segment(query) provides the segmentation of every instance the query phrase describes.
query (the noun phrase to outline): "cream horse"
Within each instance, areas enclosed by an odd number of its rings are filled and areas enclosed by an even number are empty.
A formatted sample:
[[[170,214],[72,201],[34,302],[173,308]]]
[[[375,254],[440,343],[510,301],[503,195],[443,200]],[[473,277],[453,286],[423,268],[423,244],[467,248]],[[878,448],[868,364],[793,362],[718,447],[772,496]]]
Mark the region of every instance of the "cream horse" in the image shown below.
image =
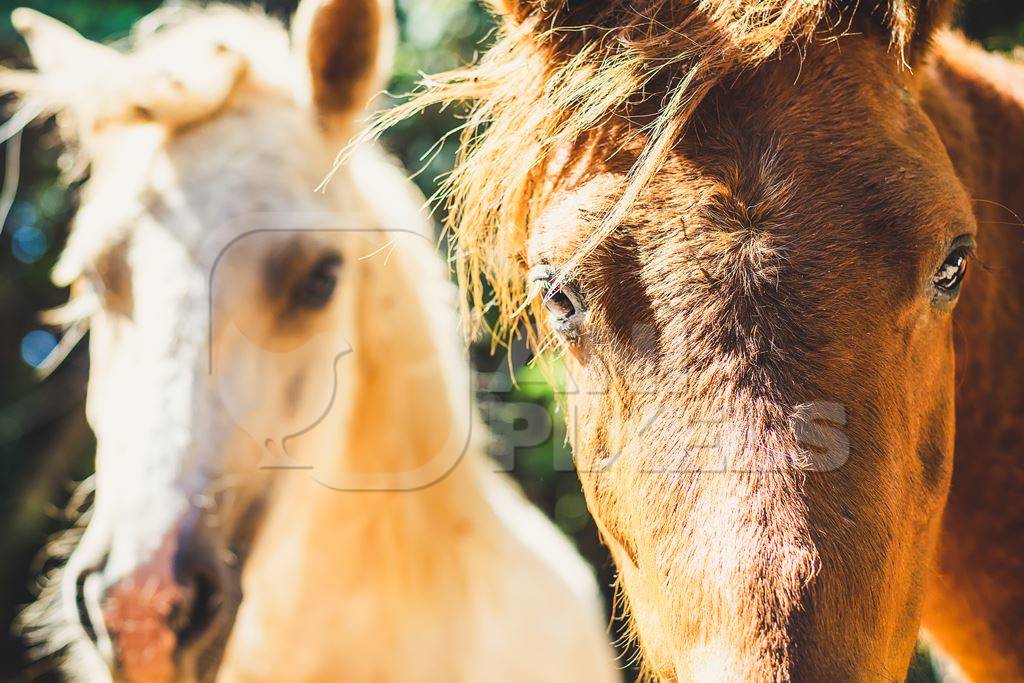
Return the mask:
[[[300,7],[291,36],[263,15],[225,7],[158,14],[139,23],[130,54],[87,41],[69,28],[33,11],[17,10],[13,22],[29,43],[38,72],[4,72],[1,81],[27,107],[55,115],[89,173],[68,244],[53,273],[57,285],[72,285],[72,302],[55,317],[91,328],[87,413],[98,440],[94,508],[49,600],[27,613],[28,629],[52,652],[64,652],[68,674],[87,680],[160,681],[613,681],[617,677],[593,574],[568,543],[485,458],[474,418],[469,373],[456,334],[453,293],[413,186],[375,148],[362,149],[320,193],[314,191],[387,70],[394,30],[391,12],[372,0],[318,1]]]

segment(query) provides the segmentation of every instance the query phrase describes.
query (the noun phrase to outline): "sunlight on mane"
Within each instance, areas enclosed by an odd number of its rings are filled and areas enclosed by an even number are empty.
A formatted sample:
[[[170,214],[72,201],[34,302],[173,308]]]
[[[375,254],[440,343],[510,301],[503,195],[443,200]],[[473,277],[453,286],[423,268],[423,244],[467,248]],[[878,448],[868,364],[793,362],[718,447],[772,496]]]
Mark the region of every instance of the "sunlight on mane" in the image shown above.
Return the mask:
[[[84,265],[123,236],[144,209],[139,203],[154,155],[178,131],[217,114],[241,88],[279,97],[291,97],[295,80],[285,27],[256,8],[243,9],[217,4],[205,9],[185,6],[157,10],[136,24],[131,35],[119,43],[120,50],[82,39],[47,17],[28,10],[17,10],[12,19],[21,30],[39,34],[39,39],[69,45],[66,66],[35,71],[0,68],[0,93],[14,93],[20,126],[54,117],[64,148],[61,165],[65,181],[71,183],[88,174],[104,177],[102,183],[93,183],[92,196],[84,196],[74,230],[52,273],[55,284],[68,287],[80,276]],[[80,305],[82,297],[77,291],[69,304],[54,312],[55,322],[71,329],[86,320],[90,311]]]
[[[214,6],[206,10],[187,7],[158,10],[138,23],[133,33],[120,45],[124,51],[78,38],[78,45],[61,68],[39,71],[0,69],[0,91],[15,93],[23,104],[32,103],[42,109],[43,116],[57,116],[64,142],[81,144],[88,155],[88,138],[110,125],[156,122],[172,129],[192,124],[218,111],[241,82],[290,94],[292,80],[287,35],[280,24],[258,10],[243,10],[228,6]],[[42,40],[48,33],[67,43],[67,28],[31,10],[17,10],[11,20],[22,30],[39,34]]]
[[[616,119],[633,121],[646,142],[622,192],[598,228],[559,275],[569,279],[577,267],[621,221],[670,153],[671,147],[707,93],[727,75],[758,64],[814,39],[833,40],[848,30],[849,18],[832,12],[830,0],[701,0],[682,7],[668,0],[656,0],[639,9],[631,2],[604,3],[604,9],[570,8],[566,2],[508,4],[498,8],[512,15],[502,26],[495,43],[477,64],[426,78],[410,100],[380,115],[363,137],[377,136],[394,124],[435,105],[470,102],[470,111],[460,129],[462,143],[455,168],[445,181],[442,193],[457,242],[455,257],[460,285],[470,295],[462,311],[470,332],[485,324],[484,314],[494,304],[500,309],[497,336],[510,335],[525,321],[532,343],[540,341],[524,313],[530,308],[523,276],[528,224],[543,204],[546,176],[555,152],[585,138],[589,132]],[[909,0],[889,1],[886,20],[895,54],[904,61],[913,36],[916,3]],[[654,95],[661,96],[656,115],[641,123],[633,118],[640,104],[650,107]]]

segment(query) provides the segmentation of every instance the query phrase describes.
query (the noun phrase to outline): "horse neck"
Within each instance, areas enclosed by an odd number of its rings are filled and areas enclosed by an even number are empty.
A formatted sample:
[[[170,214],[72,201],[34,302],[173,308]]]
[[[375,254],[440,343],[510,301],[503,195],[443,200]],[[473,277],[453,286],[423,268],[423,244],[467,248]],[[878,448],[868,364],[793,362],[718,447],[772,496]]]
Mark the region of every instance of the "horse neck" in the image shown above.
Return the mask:
[[[382,270],[392,273],[393,294],[388,295],[371,283],[381,279],[371,275],[361,288],[372,294],[362,299],[356,340],[357,374],[344,458],[339,461],[347,472],[368,472],[383,473],[383,486],[394,490],[377,497],[385,506],[401,499],[401,509],[421,520],[443,518],[478,502],[483,460],[475,417],[469,373],[456,336],[441,328],[450,320],[449,332],[455,330],[455,318],[431,297],[447,289],[449,283],[399,276],[395,267],[409,266],[408,254],[392,254]]]
[[[1010,222],[1020,223],[1024,214],[1024,195],[1019,191],[1024,179],[1024,155],[1019,144],[1011,144],[1024,138],[1024,64],[989,53],[954,34],[945,34],[940,36],[923,80],[922,104],[931,117],[946,146],[955,167],[975,202],[980,231],[986,239],[997,239],[988,226]],[[1013,231],[999,230],[1010,239],[1014,239]]]
[[[308,514],[332,526],[354,518],[370,520],[369,534],[379,534],[385,525],[392,537],[405,539],[395,561],[406,561],[418,546],[426,552],[436,552],[438,535],[459,527],[465,519],[489,517],[485,497],[486,463],[475,412],[469,368],[458,336],[454,292],[444,264],[436,254],[429,225],[419,210],[422,200],[396,168],[374,152],[358,159],[355,194],[375,223],[388,229],[358,234],[360,259],[355,266],[357,296],[352,357],[347,366],[355,376],[348,402],[344,443],[339,445],[340,454],[325,451],[325,462],[317,462],[315,477],[328,484],[327,492],[314,494]],[[364,488],[373,490],[336,492],[330,490],[331,481],[344,482],[340,488]]]
[[[379,274],[370,272],[358,288],[377,293],[359,300],[359,328],[352,355],[356,377],[347,409],[346,441],[324,451],[313,472],[296,472],[278,486],[267,509],[267,518],[245,571],[248,616],[261,624],[274,623],[287,630],[295,620],[302,628],[328,605],[350,605],[351,595],[373,596],[371,616],[363,616],[379,626],[401,631],[404,617],[442,608],[435,601],[459,596],[492,571],[490,544],[502,537],[497,515],[489,501],[493,479],[477,439],[459,433],[473,427],[467,368],[457,352],[457,338],[445,348],[431,326],[423,327],[429,311],[419,305],[428,283],[420,283],[420,292],[408,291],[405,282],[389,303],[383,291],[369,289]],[[334,490],[331,479],[344,480],[354,472],[372,472],[385,475],[380,481],[396,490]],[[435,458],[449,465],[433,480],[411,482],[406,473]],[[384,258],[368,259],[360,264],[383,269]],[[388,259],[392,266],[402,260],[397,252]],[[452,431],[462,438],[448,438]]]
[[[1019,334],[1020,311],[1024,310],[1024,280],[1016,275],[1024,269],[1024,250],[1021,246],[1021,231],[1024,227],[1024,151],[1020,142],[1024,139],[1024,65],[986,52],[953,34],[940,35],[932,61],[924,75],[921,102],[932,119],[971,198],[978,225],[980,266],[972,271],[956,314],[957,334],[968,338],[958,349],[970,352],[972,364],[987,360],[1008,363],[1024,362],[1024,345]],[[1014,381],[1013,373],[994,372],[992,379],[998,383]],[[969,372],[976,373],[983,368],[973,367]]]
[[[1019,679],[1009,654],[1024,650],[1024,638],[1013,616],[1024,594],[1019,565],[1007,562],[1004,549],[1017,542],[1024,523],[1024,506],[1005,504],[1014,499],[1020,479],[1021,445],[1024,440],[1024,393],[1020,392],[1019,369],[1024,366],[1024,335],[1020,334],[1024,311],[1024,247],[1021,240],[1024,223],[1024,65],[984,52],[951,35],[940,38],[933,64],[924,76],[923,100],[973,201],[978,224],[979,262],[971,268],[955,313],[953,330],[957,361],[956,400],[956,441],[952,483],[943,518],[943,530],[936,560],[936,573],[942,576],[929,593],[924,610],[924,624],[938,644],[974,678],[997,680]],[[973,595],[969,604],[958,600],[961,595]]]

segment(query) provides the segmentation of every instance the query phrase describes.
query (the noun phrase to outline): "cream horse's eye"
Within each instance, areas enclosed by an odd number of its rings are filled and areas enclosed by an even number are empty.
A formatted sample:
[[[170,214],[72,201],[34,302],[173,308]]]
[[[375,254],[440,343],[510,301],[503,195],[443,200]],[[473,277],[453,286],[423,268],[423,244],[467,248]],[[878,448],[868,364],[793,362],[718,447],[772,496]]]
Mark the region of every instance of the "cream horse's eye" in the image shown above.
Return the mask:
[[[549,315],[549,322],[556,331],[571,339],[577,338],[580,333],[586,308],[585,302],[577,286],[570,282],[558,283],[558,274],[550,265],[541,265],[532,269],[528,277],[530,286],[538,289]]]
[[[339,273],[342,263],[341,255],[334,253],[321,257],[298,285],[292,298],[297,306],[308,309],[317,310],[325,307],[332,297],[337,285]]]

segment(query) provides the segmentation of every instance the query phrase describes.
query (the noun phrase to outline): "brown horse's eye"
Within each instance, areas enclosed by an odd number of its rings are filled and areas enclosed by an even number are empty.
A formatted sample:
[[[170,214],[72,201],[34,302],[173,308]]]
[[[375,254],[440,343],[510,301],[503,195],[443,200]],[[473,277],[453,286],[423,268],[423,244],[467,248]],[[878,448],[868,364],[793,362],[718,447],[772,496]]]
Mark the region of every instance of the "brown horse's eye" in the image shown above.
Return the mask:
[[[296,305],[303,308],[316,310],[325,307],[332,297],[337,285],[339,272],[342,262],[340,255],[336,254],[330,254],[319,259],[296,289],[293,298]]]
[[[933,277],[933,283],[937,291],[943,296],[950,297],[957,293],[965,275],[971,250],[969,246],[965,245],[955,248],[946,258]]]
[[[564,288],[561,288],[548,292],[545,296],[544,302],[547,309],[556,319],[568,319],[575,315],[577,310],[572,298],[565,292]]]
[[[586,310],[585,302],[577,287],[570,282],[558,283],[558,274],[551,266],[543,265],[531,269],[528,280],[532,286],[539,286],[544,305],[548,312],[551,325],[558,332],[570,338],[579,336],[583,315]]]

